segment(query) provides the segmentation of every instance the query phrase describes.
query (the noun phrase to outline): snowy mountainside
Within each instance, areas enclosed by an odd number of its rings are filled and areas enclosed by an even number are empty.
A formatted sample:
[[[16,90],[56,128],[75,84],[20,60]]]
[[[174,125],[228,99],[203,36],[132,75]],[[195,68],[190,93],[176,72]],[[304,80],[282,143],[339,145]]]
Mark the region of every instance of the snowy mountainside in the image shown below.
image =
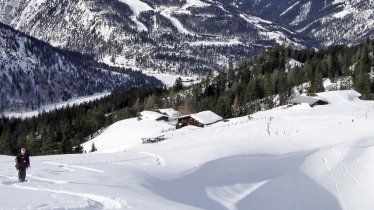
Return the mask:
[[[348,90],[319,93],[318,96],[330,102],[328,105],[312,107],[298,105],[291,107],[280,107],[270,110],[256,113],[248,117],[233,118],[202,128],[190,126],[174,131],[168,123],[145,120],[128,119],[112,125],[99,136],[83,146],[89,148],[94,141],[100,152],[77,155],[64,155],[31,157],[32,169],[28,171],[28,183],[17,183],[12,157],[0,155],[0,162],[3,167],[0,177],[0,192],[7,195],[7,199],[2,201],[2,209],[43,209],[66,208],[109,209],[213,209],[223,210],[246,209],[315,210],[356,209],[371,210],[373,205],[373,183],[374,132],[372,128],[374,121],[374,101],[361,101],[357,92]],[[141,144],[140,137],[164,134],[167,140],[153,144]],[[23,200],[18,199],[20,192],[31,192]]]
[[[98,93],[111,91],[116,88],[121,88],[155,84],[161,84],[158,80],[141,74],[140,72],[110,67],[97,63],[87,56],[83,56],[80,54],[57,49],[45,43],[30,37],[3,24],[0,24],[0,88],[0,112],[14,110],[12,111],[36,109],[44,105],[67,100],[73,98],[91,95]]]
[[[315,47],[328,46],[334,44],[356,44],[366,39],[374,36],[374,0],[335,0],[331,1],[309,0],[303,0],[299,1],[291,0],[282,0],[278,1],[270,0],[220,0],[223,2],[234,5],[246,11],[251,14],[260,16],[261,18],[279,23],[280,25],[298,33],[314,42]]]
[[[288,108],[282,107],[253,114],[251,119],[244,117],[231,119],[227,122],[221,122],[205,128],[187,127],[177,130],[165,131],[169,124],[151,121],[138,121],[136,125],[132,119],[116,123],[100,136],[83,146],[88,150],[93,142],[97,145],[98,150],[107,153],[126,151],[135,151],[158,156],[165,168],[171,167],[172,175],[160,171],[159,178],[152,180],[151,189],[169,200],[202,209],[282,209],[370,209],[373,204],[371,197],[372,189],[363,183],[372,183],[366,174],[374,174],[374,168],[369,165],[374,154],[373,145],[374,132],[371,128],[374,118],[374,101],[359,101],[360,94],[354,91],[331,91],[317,94],[319,98],[328,101],[329,105],[311,108],[300,105]],[[142,145],[139,137],[162,135],[166,135],[166,141],[153,145]],[[153,131],[138,133],[135,137],[130,131],[133,125],[141,130],[142,125],[149,126],[153,123]],[[362,192],[362,196],[352,198],[353,189]],[[121,132],[128,133],[119,138]],[[165,173],[172,178],[164,178]],[[180,192],[181,188],[189,190]],[[181,162],[186,166],[181,168]]]
[[[238,61],[258,54],[267,46],[271,46],[274,42],[285,43],[299,47],[304,46],[304,42],[293,33],[271,22],[245,13],[232,6],[215,1],[189,0],[162,0],[158,1],[142,0],[111,0],[107,1],[93,0],[82,0],[72,1],[60,0],[56,1],[22,0],[17,1],[9,0],[0,0],[0,16],[2,21],[27,34],[47,42],[54,46],[93,55],[98,60],[110,65],[130,67],[151,72],[167,73],[187,75],[196,74],[204,74],[210,70],[219,70],[226,66],[229,60]]]

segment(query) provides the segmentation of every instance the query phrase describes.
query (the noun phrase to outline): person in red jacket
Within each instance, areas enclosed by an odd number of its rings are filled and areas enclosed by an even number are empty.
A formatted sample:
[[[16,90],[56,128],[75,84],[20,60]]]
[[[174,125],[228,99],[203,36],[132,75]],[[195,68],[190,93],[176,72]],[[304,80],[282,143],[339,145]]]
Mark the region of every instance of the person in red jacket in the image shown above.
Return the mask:
[[[26,149],[22,147],[21,152],[16,158],[16,167],[18,171],[19,180],[20,182],[24,182],[26,177],[26,168],[27,170],[30,166],[30,161],[29,156],[26,152]]]

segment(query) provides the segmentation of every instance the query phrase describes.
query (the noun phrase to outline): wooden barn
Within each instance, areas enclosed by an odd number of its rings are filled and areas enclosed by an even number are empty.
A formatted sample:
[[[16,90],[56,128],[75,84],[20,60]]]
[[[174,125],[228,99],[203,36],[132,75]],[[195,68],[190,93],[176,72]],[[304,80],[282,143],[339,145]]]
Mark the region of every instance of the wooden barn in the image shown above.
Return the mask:
[[[290,106],[291,105],[302,104],[309,104],[310,107],[313,107],[317,105],[325,105],[329,103],[321,99],[308,96],[303,96],[299,95],[289,101]]]
[[[205,111],[194,114],[188,115],[187,115],[179,117],[178,120],[176,127],[178,129],[186,126],[191,125],[199,127],[204,127],[208,125],[210,125],[223,120],[224,119],[220,116],[211,111]]]

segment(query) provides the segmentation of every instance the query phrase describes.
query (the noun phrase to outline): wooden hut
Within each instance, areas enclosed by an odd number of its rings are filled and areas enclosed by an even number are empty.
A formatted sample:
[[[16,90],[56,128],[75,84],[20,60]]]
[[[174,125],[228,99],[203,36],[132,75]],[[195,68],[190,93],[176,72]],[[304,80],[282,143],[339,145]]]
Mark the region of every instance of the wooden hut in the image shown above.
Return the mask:
[[[176,127],[178,129],[186,126],[191,125],[199,127],[204,127],[208,125],[210,125],[223,120],[224,119],[220,116],[211,111],[207,110],[209,111],[205,111],[189,115],[182,116],[178,118],[178,121]]]

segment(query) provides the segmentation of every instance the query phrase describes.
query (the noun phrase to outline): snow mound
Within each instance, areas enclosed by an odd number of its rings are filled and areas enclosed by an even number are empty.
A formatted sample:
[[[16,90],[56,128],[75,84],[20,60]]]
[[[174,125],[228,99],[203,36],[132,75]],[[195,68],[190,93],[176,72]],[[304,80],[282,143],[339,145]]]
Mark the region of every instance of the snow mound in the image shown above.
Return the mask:
[[[164,122],[159,122],[152,120],[143,120],[139,121],[133,117],[132,119],[124,120],[118,122],[108,127],[102,134],[95,138],[81,145],[85,151],[90,151],[91,147],[94,142],[98,152],[113,152],[122,151],[131,146],[141,144],[141,138],[148,137],[153,136],[151,135],[159,136],[162,131],[165,130],[174,128],[174,126]]]

